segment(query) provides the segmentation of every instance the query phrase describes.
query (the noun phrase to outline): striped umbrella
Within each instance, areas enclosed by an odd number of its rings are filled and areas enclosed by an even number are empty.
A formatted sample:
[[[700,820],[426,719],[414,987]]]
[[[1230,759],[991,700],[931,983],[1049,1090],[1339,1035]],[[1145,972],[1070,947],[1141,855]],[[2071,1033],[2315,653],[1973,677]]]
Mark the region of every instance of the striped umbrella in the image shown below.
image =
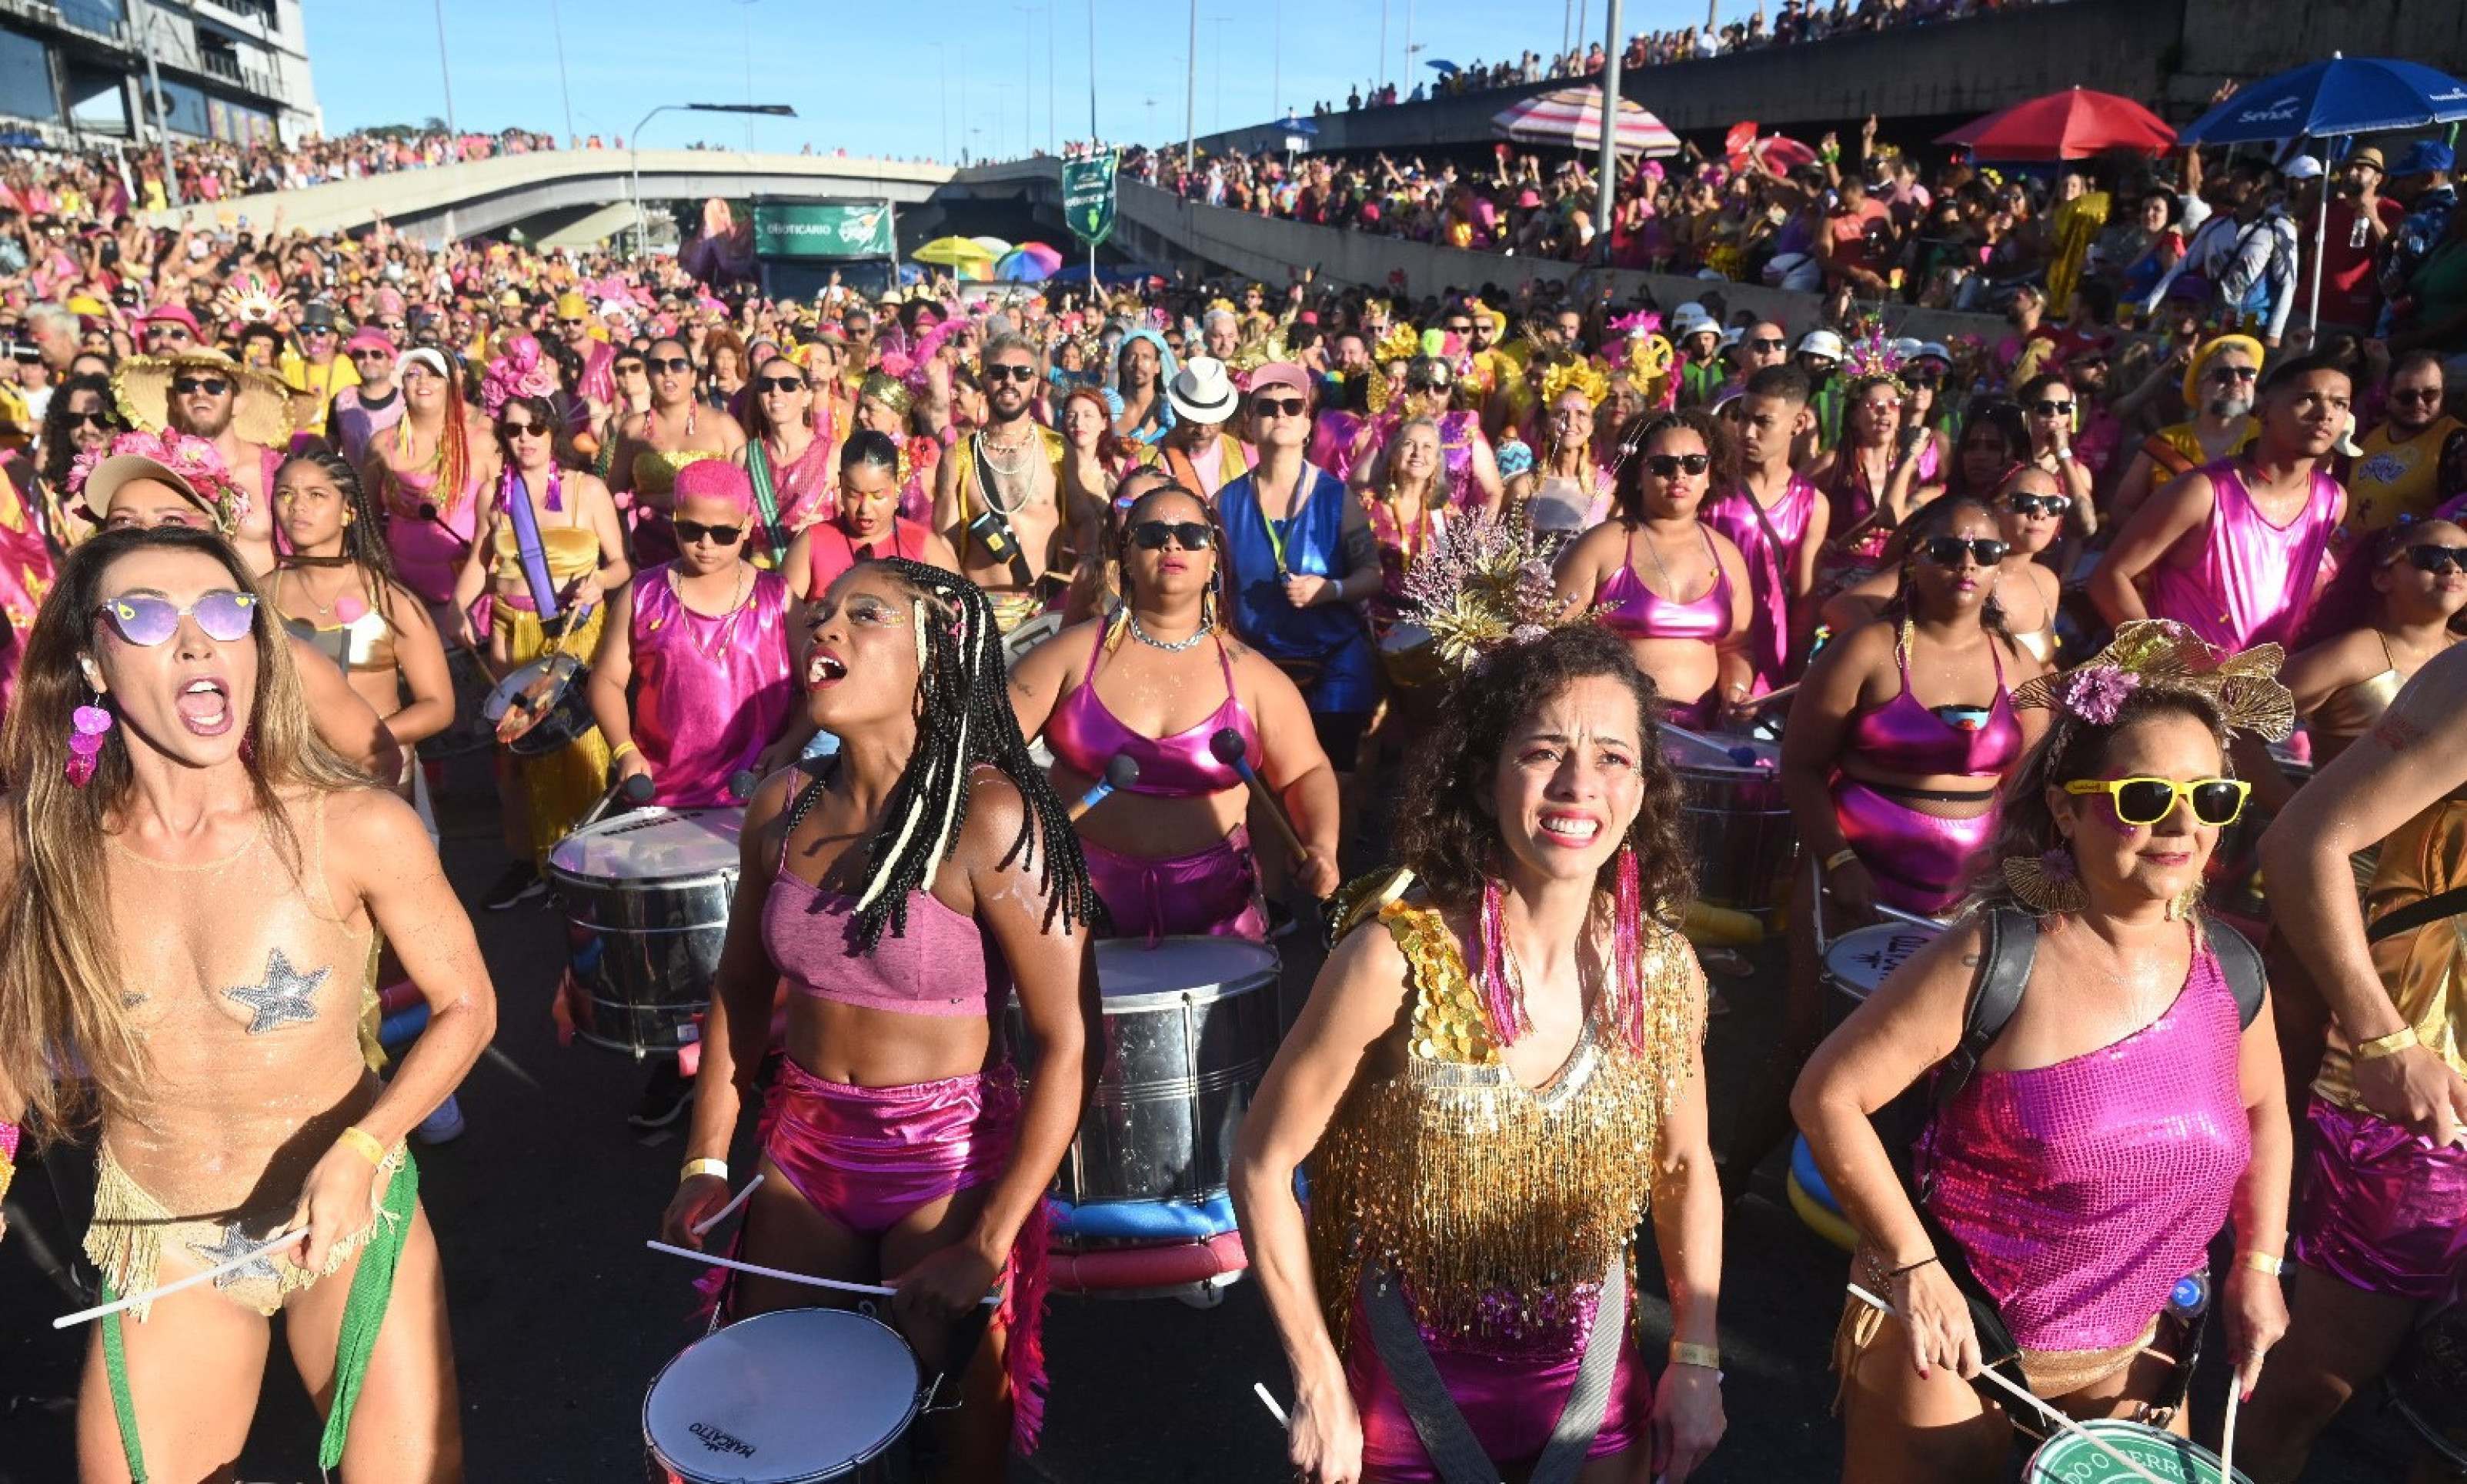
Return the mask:
[[[1601,132],[1601,89],[1579,86],[1555,90],[1523,100],[1494,117],[1493,129],[1497,135],[1522,144],[1573,147],[1597,146]],[[1678,153],[1681,141],[1656,117],[1633,101],[1621,98],[1618,104],[1617,146],[1623,152],[1653,157]]]

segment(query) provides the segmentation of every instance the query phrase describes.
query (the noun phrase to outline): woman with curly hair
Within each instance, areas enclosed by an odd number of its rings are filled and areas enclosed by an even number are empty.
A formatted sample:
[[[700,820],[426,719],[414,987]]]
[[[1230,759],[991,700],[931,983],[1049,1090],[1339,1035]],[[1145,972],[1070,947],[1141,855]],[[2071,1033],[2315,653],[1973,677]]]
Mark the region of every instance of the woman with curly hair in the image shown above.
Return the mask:
[[[93,454],[99,458],[116,434],[128,428],[114,403],[107,379],[99,375],[73,376],[58,386],[45,411],[39,437],[39,486],[35,500],[45,533],[63,551],[91,533],[92,528],[70,498],[72,466],[80,455]]]
[[[1702,1054],[1706,980],[1677,925],[1692,888],[1680,828],[1682,791],[1656,737],[1657,692],[1618,638],[1582,624],[1501,647],[1479,661],[1425,743],[1400,817],[1399,854],[1411,873],[1367,888],[1248,1112],[1233,1180],[1245,1242],[1294,1373],[1288,1454],[1305,1484],[1425,1481],[1581,1464],[1580,1480],[1688,1479],[1724,1429],[1715,1333],[1722,1222],[1708,1135]],[[1635,1340],[1630,1242],[1649,1213],[1668,1288],[1674,1341],[1658,1384]],[[1309,1160],[1310,1213],[1296,1202],[1294,1174]],[[1432,1454],[1456,1456],[1443,1476]]]
[[[1601,623],[1628,642],[1637,663],[1668,704],[1670,720],[1695,730],[1732,720],[1752,695],[1753,663],[1749,652],[1754,589],[1743,555],[1734,542],[1699,519],[1708,495],[1735,483],[1733,445],[1727,430],[1702,411],[1690,410],[1634,418],[1621,440],[1632,452],[1618,469],[1614,486],[1615,517],[1576,540],[1559,559],[1555,578],[1558,596],[1570,611],[1596,611]]]
[[[774,993],[786,981],[784,1050],[760,1126],[763,1184],[749,1203],[738,1247],[748,1261],[845,1281],[894,1283],[891,1313],[928,1372],[955,1380],[963,1405],[923,1429],[939,1464],[917,1476],[971,1481],[1001,1477],[1006,1437],[1031,1444],[1042,1405],[1040,1349],[1044,1195],[1073,1139],[1097,1075],[1100,1020],[1089,932],[1102,918],[1062,803],[1028,753],[1007,703],[1003,650],[991,605],[978,587],[943,570],[895,556],[857,564],[818,596],[803,679],[808,720],[842,740],[835,756],[774,774],[750,798],[742,832],[742,875],[713,995],[682,1180],[663,1221],[669,1241],[699,1247],[696,1229],[729,1201],[729,1155],[742,1103],[771,1051]],[[749,1277],[722,1304],[728,1317],[814,1303],[813,1289]],[[1037,1072],[1023,1091],[1002,1024],[1014,990]],[[999,1315],[973,1357],[961,1349],[963,1320],[1006,1274]]]

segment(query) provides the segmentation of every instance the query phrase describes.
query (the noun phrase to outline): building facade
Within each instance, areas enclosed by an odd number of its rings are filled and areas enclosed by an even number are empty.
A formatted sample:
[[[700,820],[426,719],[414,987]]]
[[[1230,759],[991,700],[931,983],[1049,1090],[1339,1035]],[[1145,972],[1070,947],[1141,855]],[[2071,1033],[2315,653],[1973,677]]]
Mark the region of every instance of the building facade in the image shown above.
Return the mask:
[[[57,145],[115,138],[151,142],[159,126],[175,138],[242,142],[300,139],[321,128],[306,50],[302,0],[0,0],[0,128]]]

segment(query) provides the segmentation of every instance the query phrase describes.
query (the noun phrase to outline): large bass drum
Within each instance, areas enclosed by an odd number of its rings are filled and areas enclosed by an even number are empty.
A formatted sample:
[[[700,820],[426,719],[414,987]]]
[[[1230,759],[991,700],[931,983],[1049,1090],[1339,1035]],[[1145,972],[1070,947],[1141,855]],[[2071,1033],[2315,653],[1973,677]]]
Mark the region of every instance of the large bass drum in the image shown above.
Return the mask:
[[[671,1054],[697,1037],[696,1019],[708,1005],[737,883],[742,806],[652,808],[610,818],[575,832],[554,847],[547,866],[551,888],[568,921],[569,974],[577,992],[568,997],[577,1034],[591,1043],[637,1054]]]
[[[1702,739],[1664,729],[1661,734],[1664,753],[1685,785],[1684,825],[1699,869],[1699,897],[1709,905],[1762,915],[1775,911],[1784,895],[1784,879],[1795,850],[1796,834],[1779,781],[1779,744],[1749,735],[1716,733]]]

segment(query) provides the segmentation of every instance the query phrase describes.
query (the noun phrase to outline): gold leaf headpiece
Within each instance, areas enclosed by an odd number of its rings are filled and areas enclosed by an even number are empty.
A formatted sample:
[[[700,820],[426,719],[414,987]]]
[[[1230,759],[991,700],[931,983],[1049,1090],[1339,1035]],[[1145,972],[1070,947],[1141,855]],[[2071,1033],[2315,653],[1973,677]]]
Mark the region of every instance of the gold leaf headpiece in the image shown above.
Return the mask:
[[[1590,362],[1572,358],[1550,367],[1545,372],[1540,383],[1541,405],[1547,409],[1570,389],[1580,392],[1597,408],[1609,393],[1608,378]]]
[[[1387,334],[1379,343],[1373,353],[1374,362],[1380,364],[1395,361],[1412,359],[1422,354],[1422,342],[1419,333],[1411,325],[1400,322],[1391,327]]]
[[[2181,692],[2200,696],[2218,709],[2229,731],[2250,732],[2267,741],[2282,741],[2292,732],[2295,720],[2292,693],[2275,678],[2284,655],[2280,645],[2267,642],[2234,654],[2224,654],[2174,620],[2147,619],[2121,623],[2107,647],[2083,664],[2026,683],[2012,693],[2015,709],[2039,707],[2098,725],[2112,725],[2128,696],[2141,690]]]
[[[1518,523],[1491,514],[1449,522],[1416,557],[1404,577],[1404,605],[1407,617],[1428,630],[1440,660],[1460,672],[1470,668],[1486,654],[1507,643],[1530,641],[1584,614],[1566,615],[1555,596],[1548,553]]]

